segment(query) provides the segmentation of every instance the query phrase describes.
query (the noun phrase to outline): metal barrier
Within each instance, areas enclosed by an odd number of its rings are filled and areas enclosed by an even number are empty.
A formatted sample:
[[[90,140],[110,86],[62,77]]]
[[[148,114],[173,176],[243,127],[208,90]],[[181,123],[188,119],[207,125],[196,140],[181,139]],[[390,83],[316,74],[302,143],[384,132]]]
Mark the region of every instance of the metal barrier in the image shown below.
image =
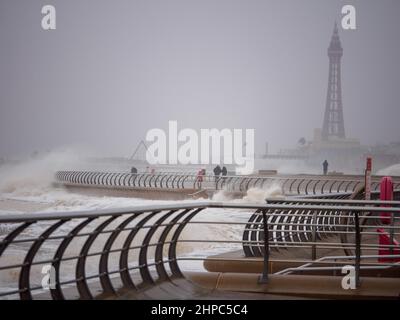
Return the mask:
[[[354,234],[359,235],[356,229],[360,228],[358,216],[359,211],[350,212],[341,208],[347,206],[363,206],[368,205],[376,207],[380,207],[384,203],[396,207],[400,206],[400,201],[376,201],[324,199],[311,199],[290,198],[286,199],[266,199],[267,203],[274,205],[288,205],[287,209],[271,209],[266,213],[268,216],[268,224],[273,225],[273,234],[268,240],[277,243],[283,242],[286,245],[295,245],[301,243],[308,242],[311,246],[310,259],[316,260],[317,241],[326,238],[334,236],[339,236],[340,246],[348,242],[348,234]],[[243,241],[251,243],[253,241],[257,243],[262,242],[264,238],[264,212],[258,209],[250,218],[243,234]],[[361,216],[362,229],[377,229],[376,225],[380,223],[379,216],[369,216],[370,212],[364,211],[368,213]],[[247,257],[258,257],[263,255],[263,252],[258,245],[248,245],[244,244],[243,248],[244,252]],[[350,247],[343,245],[344,253],[349,256],[354,254]],[[362,232],[359,234],[378,235],[378,232]],[[400,217],[392,216],[392,227]],[[389,228],[392,242],[394,235],[394,228]],[[331,206],[335,206],[335,210],[330,210],[324,209],[324,206]],[[315,206],[321,208],[318,210],[310,210],[308,206]]]
[[[355,263],[358,273],[362,264],[362,251],[374,251],[395,246],[364,242],[365,237],[376,236],[375,225],[360,223],[361,228],[356,228],[357,220],[378,222],[380,212],[391,212],[396,222],[381,228],[394,229],[393,236],[399,236],[398,214],[400,202],[352,201],[305,200],[296,202],[286,201],[264,204],[247,204],[208,202],[198,202],[175,205],[145,206],[125,209],[59,213],[13,214],[0,216],[0,222],[4,235],[0,239],[0,271],[10,278],[9,283],[1,276],[0,297],[31,299],[36,297],[58,299],[76,298],[85,299],[116,295],[126,291],[137,294],[136,299],[147,288],[168,284],[167,289],[169,297],[180,295],[186,297],[194,290],[193,284],[178,285],[185,279],[179,263],[183,261],[200,261],[210,258],[196,255],[196,249],[190,249],[191,256],[178,254],[177,248],[184,243],[194,245],[207,243],[224,245],[233,244],[249,248],[260,248],[267,254],[270,250],[283,252],[290,248],[302,248],[310,252],[326,248],[357,250]],[[223,239],[205,239],[199,234],[200,238],[188,239],[182,233],[190,226],[196,228],[200,225],[240,226],[247,230],[250,224],[240,219],[236,221],[221,220],[219,213],[225,209],[236,209],[234,216],[243,218],[255,211],[264,215],[264,221],[252,221],[249,229],[260,228],[267,230],[265,238],[258,239],[251,236],[241,240]],[[323,241],[323,234],[356,234],[357,239],[339,242]],[[43,288],[43,266],[49,273],[50,284],[49,291]],[[212,221],[193,219],[212,209]],[[262,280],[267,280],[269,255],[264,254],[264,270]],[[375,263],[380,266],[394,266],[394,263]],[[15,262],[16,257],[23,258],[21,262]],[[193,231],[188,234],[193,237],[197,235]]]
[[[200,182],[196,174],[192,174],[176,172],[142,173],[137,174],[125,173],[74,171],[60,171],[56,173],[56,180],[61,183],[77,185],[110,187],[125,188],[155,188],[178,189],[201,189],[220,190],[224,189],[234,192],[245,192],[251,188],[256,188],[265,189],[273,186],[277,186],[281,188],[283,193],[287,195],[292,195],[296,194],[303,195],[318,195],[353,192],[358,188],[364,185],[364,179],[360,176],[340,176],[336,177],[322,176],[301,176],[295,177],[287,176],[234,176],[216,177],[212,175],[206,175],[202,177],[202,182]],[[380,177],[374,177],[372,181],[371,189],[377,191],[379,190]],[[395,190],[400,188],[400,180],[395,180],[394,186]]]
[[[351,199],[356,200],[365,200],[365,195],[363,187],[361,190],[356,190],[353,192],[326,193],[322,194],[302,195],[296,195],[292,196],[292,199],[326,199],[347,200]],[[376,200],[380,199],[380,191],[378,190],[374,190],[376,191],[371,191],[371,200]],[[399,201],[400,199],[400,189],[395,189],[397,190],[393,190],[393,200],[395,200]]]

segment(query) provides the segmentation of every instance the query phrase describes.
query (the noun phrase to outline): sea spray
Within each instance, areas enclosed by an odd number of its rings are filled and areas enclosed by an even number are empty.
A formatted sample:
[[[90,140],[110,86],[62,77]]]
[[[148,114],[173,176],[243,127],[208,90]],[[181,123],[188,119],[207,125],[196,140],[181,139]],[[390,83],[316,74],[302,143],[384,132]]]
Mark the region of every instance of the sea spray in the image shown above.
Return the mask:
[[[69,149],[61,149],[39,156],[26,160],[11,164],[6,164],[0,167],[0,193],[13,194],[17,196],[37,196],[41,194],[46,193],[50,190],[54,177],[54,173],[58,170],[65,168],[72,168],[76,169],[81,168],[85,165],[82,154],[84,153],[78,149]]]
[[[390,166],[380,170],[377,173],[377,175],[390,176],[400,176],[400,164],[397,164]]]
[[[265,189],[255,188],[251,188],[247,190],[246,195],[241,199],[241,202],[248,203],[265,203],[265,198],[270,198],[283,197],[283,193],[281,187],[277,185],[275,185]]]
[[[217,201],[227,202],[244,203],[265,203],[265,199],[273,197],[283,197],[284,195],[282,189],[279,185],[273,185],[267,188],[259,188],[255,187],[247,190],[245,195],[240,199],[234,199],[232,193],[225,189],[219,191],[213,195],[212,200]]]

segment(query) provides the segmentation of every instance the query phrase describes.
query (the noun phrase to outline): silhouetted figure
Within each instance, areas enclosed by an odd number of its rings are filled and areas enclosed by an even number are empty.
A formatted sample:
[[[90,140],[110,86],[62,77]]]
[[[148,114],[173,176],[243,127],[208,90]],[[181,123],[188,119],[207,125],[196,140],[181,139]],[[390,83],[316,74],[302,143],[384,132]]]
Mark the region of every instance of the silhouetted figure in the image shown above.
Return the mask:
[[[328,162],[329,161],[325,160],[322,165],[323,165],[323,174],[326,175],[327,175],[328,171]]]
[[[224,165],[221,171],[222,175],[223,176],[227,176],[227,169]]]
[[[215,178],[215,181],[217,181],[222,171],[221,167],[218,164],[213,170]]]
[[[227,174],[227,169],[224,165],[221,171],[222,175],[222,184],[220,185],[224,186],[225,184],[225,182]]]
[[[131,169],[131,173],[133,174],[137,174],[138,170],[137,172],[137,168],[133,167]]]

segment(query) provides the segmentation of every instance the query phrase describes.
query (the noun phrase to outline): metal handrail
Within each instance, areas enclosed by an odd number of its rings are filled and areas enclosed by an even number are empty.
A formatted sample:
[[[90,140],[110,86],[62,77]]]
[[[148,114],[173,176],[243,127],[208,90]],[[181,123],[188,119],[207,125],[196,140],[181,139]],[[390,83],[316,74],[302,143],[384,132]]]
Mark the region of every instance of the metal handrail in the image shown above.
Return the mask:
[[[357,212],[364,212],[369,214],[372,212],[385,212],[384,207],[378,207],[376,206],[395,205],[400,205],[399,201],[385,201],[345,200],[299,199],[286,198],[282,199],[267,199],[267,203],[275,206],[275,209],[282,210],[277,213],[271,210],[270,213],[275,224],[278,225],[281,223],[281,216],[285,217],[289,216],[289,223],[298,226],[307,225],[301,230],[305,233],[311,231],[313,240],[318,232],[320,236],[325,233],[327,225],[340,235],[339,227],[347,227],[336,222],[345,219],[346,221],[350,218],[345,213],[349,211],[345,207],[351,205],[358,206]],[[250,217],[247,226],[243,235],[243,240],[250,239],[256,239],[260,241],[261,235],[261,227],[255,224],[262,221],[262,217],[258,211]],[[314,210],[314,217],[310,217],[309,213],[312,208],[309,206],[318,206],[325,216],[320,218],[330,220],[323,226],[314,229],[316,218]],[[245,246],[244,249],[246,256],[261,256],[262,252],[257,247]],[[365,220],[372,220],[378,218],[373,216],[369,217],[363,216],[359,217]],[[394,213],[400,208],[391,208],[389,212]],[[312,258],[315,258],[315,248],[312,253]],[[282,225],[288,225],[288,221],[284,221]],[[395,221],[397,218],[393,216],[391,221]],[[363,226],[363,228],[373,228],[370,226]],[[284,231],[285,227],[281,227],[283,228],[277,232]],[[390,226],[386,226],[387,229],[392,230]],[[290,231],[291,236],[296,231]],[[368,204],[368,209],[364,206]],[[332,214],[325,214],[330,212]],[[324,230],[317,230],[322,228]],[[303,229],[308,228],[308,230]]]
[[[67,280],[77,288],[80,299],[94,298],[94,294],[90,287],[91,280],[99,280],[102,291],[106,294],[115,294],[118,289],[112,282],[111,276],[119,276],[124,287],[131,290],[140,290],[141,284],[135,280],[138,275],[143,285],[151,286],[161,281],[173,281],[184,276],[177,262],[189,258],[177,256],[177,245],[184,243],[226,243],[256,246],[263,249],[265,266],[261,280],[268,281],[270,250],[280,250],[293,247],[310,248],[344,248],[349,247],[358,249],[356,265],[358,273],[361,268],[361,250],[372,250],[395,247],[392,245],[379,245],[363,243],[361,238],[355,243],[338,243],[306,238],[294,241],[288,236],[291,232],[301,234],[301,230],[289,230],[291,223],[289,219],[278,221],[269,220],[276,215],[284,217],[302,210],[311,213],[316,219],[313,224],[317,231],[321,232],[330,225],[328,217],[335,218],[337,212],[344,212],[355,217],[359,212],[359,218],[376,219],[379,215],[366,217],[366,213],[394,212],[398,216],[400,208],[390,207],[376,207],[388,202],[375,202],[373,207],[370,202],[362,201],[352,202],[351,207],[348,203],[312,204],[273,203],[261,204],[244,204],[207,201],[178,204],[155,205],[118,209],[110,209],[80,212],[18,214],[4,215],[0,216],[0,223],[14,225],[0,241],[0,271],[19,269],[18,288],[0,293],[0,297],[18,293],[21,299],[32,299],[34,293],[41,290],[32,277],[32,268],[47,264],[51,265],[55,270],[55,287],[50,290],[50,294],[53,299],[65,299],[65,282],[61,277],[61,267],[72,260],[76,261],[75,280]],[[223,224],[227,221],[192,221],[194,217],[210,208],[223,208],[239,209],[246,214],[252,214],[254,210],[262,214],[263,220],[255,225],[263,227],[264,235],[263,240],[245,239],[240,241],[221,239],[185,239],[181,233],[189,224],[206,223]],[[21,263],[10,263],[5,261],[9,247],[22,249],[27,252]],[[53,248],[53,257],[44,258],[40,256],[43,243],[57,240],[57,246]],[[88,259],[99,258],[98,271],[94,274],[88,274]],[[81,238],[78,253],[66,255],[71,241]],[[119,267],[110,268],[110,255],[119,255]],[[137,259],[131,260],[130,255],[135,252],[139,253]],[[398,235],[399,226],[395,224],[391,227]],[[40,231],[39,235],[32,236],[33,230]],[[234,222],[246,227],[246,222]],[[359,236],[367,233],[357,230]],[[285,234],[276,236],[276,232]],[[298,225],[307,224],[299,221]],[[285,226],[280,231],[278,226]],[[122,243],[118,245],[119,236]],[[343,230],[337,230],[338,235]],[[353,226],[356,219],[350,224]],[[137,271],[134,276],[131,272]],[[217,211],[215,217],[219,216]]]
[[[309,269],[309,266],[318,263],[329,260],[333,260],[335,261],[339,259],[345,260],[346,259],[350,259],[354,260],[358,256],[325,256],[305,264],[298,267],[287,268],[280,271],[274,273],[275,275],[288,274],[289,274],[296,271],[319,270],[323,270],[318,268],[320,268],[321,267],[316,267],[312,269]],[[390,255],[361,255],[360,258],[361,260],[365,259],[378,258],[400,258],[400,255],[396,255],[392,254]],[[400,265],[400,261],[396,263],[384,264],[379,267],[382,267],[382,269],[389,268],[398,265]],[[324,268],[324,270],[333,270],[332,267],[327,267],[329,268]]]
[[[310,195],[346,192],[352,192],[365,183],[361,176],[315,176],[311,175],[305,176],[237,176],[233,175],[216,177],[209,174],[202,176],[203,181],[199,184],[198,175],[194,173],[172,172],[140,173],[135,174],[124,172],[70,171],[58,171],[55,175],[56,180],[60,183],[74,185],[133,188],[144,188],[155,189],[159,188],[182,189],[193,189],[197,190],[205,188],[216,190],[221,190],[226,189],[236,192],[244,192],[251,188],[264,188],[275,185],[280,186],[285,194],[297,194]],[[373,191],[377,191],[380,177],[373,177]],[[394,182],[394,189],[400,188],[400,180],[396,178]],[[350,183],[342,184],[343,180]]]
[[[278,202],[287,203],[295,203],[299,204],[300,203],[305,204],[303,203],[314,204],[333,204],[340,205],[344,204],[351,205],[351,204],[356,205],[374,205],[379,206],[383,205],[400,206],[400,201],[365,200],[361,200],[345,199],[341,200],[331,199],[314,199],[294,198],[296,199],[290,198],[267,198],[264,200],[268,203],[274,203]]]
[[[141,213],[149,211],[200,208],[219,208],[242,209],[254,209],[267,210],[276,209],[283,210],[288,209],[311,210],[343,211],[378,212],[391,212],[400,213],[400,208],[392,207],[379,207],[365,206],[361,207],[355,206],[335,206],[323,205],[319,206],[311,205],[295,205],[278,203],[274,204],[236,203],[212,201],[201,201],[197,202],[190,202],[179,204],[148,205],[113,209],[104,209],[80,211],[52,212],[39,212],[27,214],[20,213],[3,215],[0,216],[0,223],[21,222],[62,219],[83,218],[106,216],[121,215],[132,213]],[[358,200],[354,200],[353,203],[360,205],[368,204],[368,201]],[[387,205],[388,201],[375,201],[377,205]],[[277,201],[281,202],[284,200],[278,199]]]

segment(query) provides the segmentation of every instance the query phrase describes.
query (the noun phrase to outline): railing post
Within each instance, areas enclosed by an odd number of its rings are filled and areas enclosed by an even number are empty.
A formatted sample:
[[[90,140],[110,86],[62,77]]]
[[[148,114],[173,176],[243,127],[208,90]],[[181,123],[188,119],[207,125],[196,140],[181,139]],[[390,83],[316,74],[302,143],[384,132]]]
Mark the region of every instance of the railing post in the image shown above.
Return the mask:
[[[390,251],[389,251],[392,256],[394,253],[394,233],[395,219],[394,212],[392,212],[391,215],[391,227],[389,231],[390,237],[390,245],[391,243]]]
[[[355,240],[355,246],[356,244],[355,254],[356,258],[355,259],[355,266],[356,288],[359,288],[361,283],[360,282],[360,272],[361,252],[361,236],[359,222],[359,214],[357,210],[354,214],[355,224],[355,233],[356,231]]]
[[[264,252],[263,270],[262,274],[259,280],[259,283],[264,283],[264,284],[268,282],[269,264],[269,231],[268,222],[265,209],[262,212],[263,219],[264,239],[263,254]]]
[[[312,245],[312,260],[315,260],[316,258],[316,231],[317,225],[316,227],[317,217],[317,210],[314,210],[312,224],[312,240],[313,244]]]

